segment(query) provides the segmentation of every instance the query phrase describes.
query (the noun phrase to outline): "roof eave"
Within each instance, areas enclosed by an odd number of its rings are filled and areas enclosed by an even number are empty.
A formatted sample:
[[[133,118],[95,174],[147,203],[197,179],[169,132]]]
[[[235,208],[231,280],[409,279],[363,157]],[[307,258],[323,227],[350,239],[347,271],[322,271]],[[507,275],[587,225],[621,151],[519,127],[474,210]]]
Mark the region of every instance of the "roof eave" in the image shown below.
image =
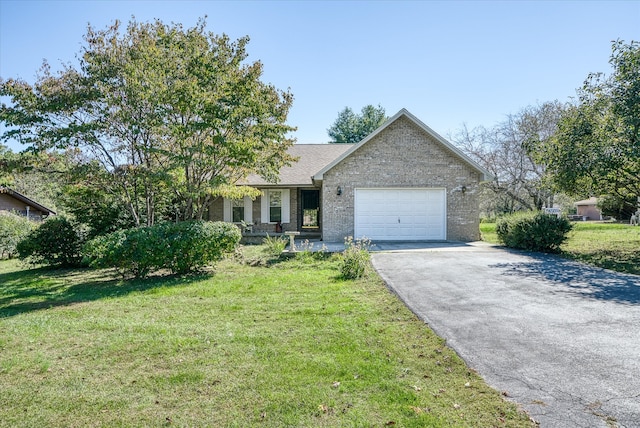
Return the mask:
[[[294,188],[311,187],[315,187],[312,181],[308,183],[272,183],[250,184],[242,184],[250,187],[259,188]]]
[[[56,215],[56,212],[32,200],[26,196],[8,187],[3,187],[4,193],[9,195],[17,199],[33,208],[34,208],[42,212],[46,212],[47,214],[51,214]]]
[[[391,124],[401,117],[404,116],[413,122],[425,132],[434,138],[451,151],[472,168],[482,174],[481,181],[490,181],[494,179],[493,175],[479,165],[458,148],[449,142],[432,129],[425,124],[404,108],[386,121],[359,143],[355,145],[341,155],[312,177],[314,181],[321,181],[324,174],[338,164],[361,146],[365,144],[379,134]]]

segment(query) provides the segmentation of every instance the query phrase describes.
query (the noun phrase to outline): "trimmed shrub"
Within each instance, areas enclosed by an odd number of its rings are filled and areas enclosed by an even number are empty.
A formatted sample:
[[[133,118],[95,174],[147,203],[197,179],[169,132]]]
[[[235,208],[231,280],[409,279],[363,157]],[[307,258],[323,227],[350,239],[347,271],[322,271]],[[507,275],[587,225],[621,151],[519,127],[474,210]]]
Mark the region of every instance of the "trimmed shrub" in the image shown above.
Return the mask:
[[[366,272],[370,262],[370,253],[369,255],[370,240],[365,238],[354,241],[353,237],[349,237],[345,239],[345,249],[340,257],[341,263],[339,268],[344,279],[356,279],[362,277]]]
[[[146,277],[150,272],[161,268],[161,247],[157,239],[155,239],[150,228],[138,228],[126,230],[117,231],[104,236],[100,236],[88,242],[84,248],[85,260],[91,267],[114,268],[123,276],[130,275],[140,278]]]
[[[547,252],[558,252],[562,243],[566,241],[568,232],[573,228],[568,219],[552,215],[548,215],[542,212],[528,212],[526,213],[518,213],[502,217],[497,223],[496,230],[499,240],[508,247],[532,251]]]
[[[164,257],[162,261],[163,265],[174,273],[183,274],[199,269],[221,259],[225,253],[233,252],[241,239],[241,233],[238,227],[230,223],[220,222],[189,221],[177,223],[165,223],[157,227]]]
[[[221,222],[188,221],[190,222],[168,223],[116,232],[92,240],[85,247],[85,253],[92,267],[113,267],[123,275],[132,275],[139,278],[146,277],[149,273],[162,269],[168,269],[173,273],[184,274],[201,268],[221,259],[225,253],[233,252],[241,238],[241,231],[233,224]]]
[[[17,252],[17,244],[22,240],[34,229],[35,225],[33,222],[24,217],[11,213],[7,212],[5,213],[0,213],[0,258],[11,258],[15,256]]]
[[[35,264],[41,264],[58,267],[67,267],[80,266],[82,262],[81,250],[83,245],[84,238],[67,218],[56,216],[45,221],[32,231],[16,245],[19,259],[28,260]]]

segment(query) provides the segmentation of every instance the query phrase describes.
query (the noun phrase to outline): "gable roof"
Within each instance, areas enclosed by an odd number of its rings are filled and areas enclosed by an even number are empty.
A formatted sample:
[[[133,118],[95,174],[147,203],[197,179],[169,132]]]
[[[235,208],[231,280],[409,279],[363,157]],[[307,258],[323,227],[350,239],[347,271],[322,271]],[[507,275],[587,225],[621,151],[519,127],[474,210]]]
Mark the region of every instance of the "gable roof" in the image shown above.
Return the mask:
[[[6,194],[16,199],[37,210],[47,214],[56,214],[54,211],[36,202],[24,195],[10,188],[6,187],[0,187],[0,194]]]
[[[298,159],[289,166],[285,166],[280,170],[279,175],[280,179],[278,183],[269,183],[258,175],[252,174],[242,183],[251,186],[288,186],[292,187],[313,186],[312,176],[352,147],[356,144],[297,144],[290,147],[287,151],[291,156]]]
[[[491,180],[493,175],[479,165],[459,149],[442,137],[412,114],[403,108],[360,142],[351,147],[323,168],[313,175],[313,180],[322,180],[324,174],[338,164],[352,153],[362,146],[366,144],[397,120],[402,117],[404,117],[411,121],[423,131],[442,145],[469,166],[482,174],[482,180]]]

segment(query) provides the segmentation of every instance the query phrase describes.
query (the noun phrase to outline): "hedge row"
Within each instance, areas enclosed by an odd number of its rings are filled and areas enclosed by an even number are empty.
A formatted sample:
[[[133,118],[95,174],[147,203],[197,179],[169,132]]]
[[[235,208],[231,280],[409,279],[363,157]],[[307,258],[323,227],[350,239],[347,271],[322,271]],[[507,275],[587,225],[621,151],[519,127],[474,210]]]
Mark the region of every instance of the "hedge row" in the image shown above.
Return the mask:
[[[149,227],[144,227],[118,231],[94,239],[86,243],[84,237],[69,220],[62,216],[49,219],[28,233],[16,246],[19,258],[38,264],[42,264],[57,267],[65,267],[87,265],[104,268],[115,268],[123,275],[132,275],[136,277],[146,277],[149,273],[165,268],[173,273],[184,274],[199,269],[221,259],[225,253],[233,251],[241,239],[241,232],[235,225],[222,222],[207,222],[197,221],[174,223],[165,223]]]
[[[231,252],[235,249],[241,238],[241,232],[235,225],[222,222],[189,221],[191,222],[165,223],[153,226],[119,231],[91,240],[85,247],[86,260],[92,267],[109,267],[114,268],[123,275],[132,275],[139,278],[147,276],[149,273],[163,269],[167,269],[174,273],[182,274],[197,270],[221,259],[225,253]]]

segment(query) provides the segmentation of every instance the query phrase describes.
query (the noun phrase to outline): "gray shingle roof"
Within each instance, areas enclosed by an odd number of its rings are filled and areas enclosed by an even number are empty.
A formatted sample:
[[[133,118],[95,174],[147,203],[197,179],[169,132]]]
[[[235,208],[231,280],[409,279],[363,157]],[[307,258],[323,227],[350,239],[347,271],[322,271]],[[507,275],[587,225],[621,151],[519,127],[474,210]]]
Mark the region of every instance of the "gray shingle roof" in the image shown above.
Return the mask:
[[[250,175],[244,184],[252,186],[266,186],[271,185],[301,187],[313,185],[312,176],[324,168],[353,146],[355,144],[296,144],[289,148],[288,153],[292,156],[299,159],[290,166],[283,167],[280,171],[280,181],[277,183],[269,183],[257,175]]]

